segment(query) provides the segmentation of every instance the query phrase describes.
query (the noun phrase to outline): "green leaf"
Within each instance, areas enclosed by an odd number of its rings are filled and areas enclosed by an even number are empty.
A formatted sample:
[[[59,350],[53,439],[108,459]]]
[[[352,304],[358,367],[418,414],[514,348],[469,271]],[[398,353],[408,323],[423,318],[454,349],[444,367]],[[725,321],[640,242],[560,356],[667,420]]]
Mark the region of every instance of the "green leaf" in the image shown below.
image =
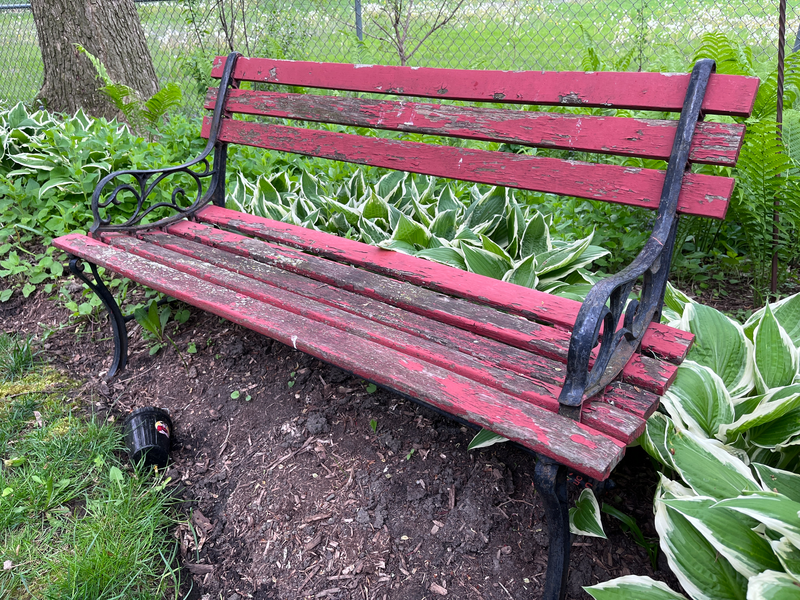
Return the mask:
[[[773,571],[767,571],[750,579],[748,583],[747,596],[747,600],[797,600],[800,586],[797,580],[784,573]]]
[[[674,428],[672,421],[661,412],[655,412],[647,421],[645,432],[640,436],[639,441],[643,449],[656,460],[670,468],[674,468],[671,456],[666,443],[666,434],[668,428]]]
[[[576,241],[537,255],[538,268],[537,273],[541,279],[543,275],[579,261],[579,257],[586,251],[591,242],[593,235],[590,235],[585,238]],[[583,267],[585,263],[579,265]]]
[[[532,254],[538,255],[548,252],[552,249],[552,245],[548,226],[543,215],[537,211],[533,217],[528,222],[521,237],[519,251],[519,256],[524,258]]]
[[[788,538],[783,537],[779,540],[770,540],[771,547],[779,561],[781,566],[794,578],[800,580],[800,550],[789,542]],[[800,583],[797,584],[800,588]]]
[[[687,430],[680,431],[671,426],[666,432],[666,444],[674,465],[681,478],[699,495],[712,497],[717,499],[735,497],[744,491],[761,489],[743,462],[709,440],[698,436]]]
[[[740,325],[715,309],[701,304],[690,303],[685,306],[679,328],[694,333],[696,338],[687,358],[710,368],[721,377],[732,398],[743,396],[751,390],[754,384],[754,366],[752,345],[745,335]]]
[[[374,383],[369,383],[365,388],[367,392],[371,394],[377,391],[377,387]]]
[[[569,508],[570,532],[574,534],[607,539],[602,526],[601,515],[599,506],[593,492],[588,488],[584,488],[581,493],[574,507]]]
[[[645,576],[628,575],[583,588],[595,600],[686,600],[685,596],[673,591],[664,583]]]
[[[25,153],[20,153],[18,154],[9,154],[8,157],[16,163],[24,167],[27,167],[42,171],[49,171],[53,169],[57,166],[57,163],[41,154]]]
[[[10,495],[14,492],[13,488],[9,487],[5,487],[2,492],[2,494],[0,497],[4,498]]]
[[[415,244],[423,247],[427,247],[430,239],[430,232],[421,225],[411,220],[402,213],[400,213],[397,225],[390,239],[413,245]]]
[[[116,466],[112,466],[109,471],[109,479],[113,482],[117,482],[120,486],[124,480],[123,472]]]
[[[713,437],[718,433],[720,426],[730,423],[734,417],[733,404],[722,380],[710,369],[687,359],[679,366],[675,380],[662,399],[662,404],[673,419],[695,433],[709,437]]]
[[[363,217],[361,217],[358,224],[362,234],[365,239],[364,241],[373,245],[377,245],[381,242],[385,241],[389,239],[389,235],[372,221],[370,221]]]
[[[456,233],[456,223],[457,213],[455,209],[450,209],[438,213],[430,225],[430,230],[432,234],[448,240],[452,240]]]
[[[26,283],[23,287],[22,291],[23,297],[27,298],[28,297],[29,297],[31,293],[35,291],[36,287],[30,283]]]
[[[461,249],[463,253],[467,268],[471,272],[476,273],[497,279],[502,279],[511,266],[506,260],[496,255],[481,248],[473,248],[466,244],[462,244]]]
[[[238,389],[230,394],[231,399],[238,399],[240,395],[240,391]]]
[[[191,354],[195,354],[197,352],[197,348],[195,343],[194,342],[190,342],[187,347],[187,353]]]
[[[389,207],[385,200],[373,192],[371,192],[368,200],[363,205],[362,214],[363,218],[371,220],[376,218],[380,218],[385,220],[389,220]]]
[[[785,330],[775,318],[769,305],[767,304],[764,316],[754,330],[754,353],[756,372],[755,380],[758,391],[763,394],[770,388],[786,386],[791,384],[798,371],[798,363],[800,359],[800,354]]]
[[[452,190],[451,184],[448,182],[442,190],[437,201],[436,211],[437,215],[448,210],[454,210],[458,214],[464,209],[464,205],[457,199]]]
[[[467,226],[474,227],[482,223],[489,222],[497,216],[504,217],[506,207],[508,200],[508,188],[500,187],[493,187],[476,202],[471,203],[464,214],[463,223]]]
[[[491,239],[485,235],[481,234],[480,236],[482,243],[483,249],[494,254],[502,258],[510,264],[513,262],[511,256],[502,248]]]
[[[467,450],[470,450],[487,447],[498,443],[502,443],[508,441],[506,438],[486,429],[482,429],[473,438],[468,445]]]
[[[725,557],[735,569],[745,577],[751,577],[765,570],[772,569],[780,569],[781,565],[766,539],[751,529],[751,524],[732,511],[713,506],[716,501],[711,497],[699,497],[663,499],[662,502],[685,517],[721,555]]]
[[[660,486],[655,503],[655,526],[659,535],[661,548],[667,559],[669,566],[678,579],[681,585],[693,600],[744,600],[747,580],[731,566],[727,559],[720,555],[704,536],[682,515],[664,503],[664,489]]]
[[[8,301],[11,297],[13,293],[13,289],[7,289],[0,291],[0,302],[4,302]]]
[[[800,475],[795,473],[775,468],[759,463],[752,464],[758,475],[764,489],[782,494],[795,501],[800,503]]]
[[[466,270],[466,264],[462,255],[457,249],[445,247],[439,247],[437,248],[430,248],[421,250],[415,254],[415,256],[461,269]]]
[[[280,195],[266,176],[261,175],[256,179],[254,194],[252,200],[252,205],[256,215],[266,218],[275,218],[274,207],[281,206],[281,199]]]
[[[773,313],[774,317],[786,331],[789,336],[792,340],[795,347],[800,347],[800,292],[770,305]],[[766,306],[752,315],[746,322],[744,326],[744,331],[752,341],[754,331],[766,312]]]
[[[536,272],[537,263],[535,255],[532,254],[521,261],[515,264],[513,268],[505,273],[502,280],[512,283],[533,289],[535,289],[539,281]]]
[[[770,423],[783,417],[788,413],[800,407],[800,384],[793,385],[771,390],[767,393],[747,399],[748,404],[756,403],[755,407],[744,414],[734,422],[720,427],[720,434],[732,439],[737,435],[756,427]]]
[[[800,504],[779,493],[760,491],[718,502],[715,506],[733,510],[748,516],[762,523],[768,528],[779,533],[788,538],[793,545],[800,547],[800,521],[797,516],[800,511]]]

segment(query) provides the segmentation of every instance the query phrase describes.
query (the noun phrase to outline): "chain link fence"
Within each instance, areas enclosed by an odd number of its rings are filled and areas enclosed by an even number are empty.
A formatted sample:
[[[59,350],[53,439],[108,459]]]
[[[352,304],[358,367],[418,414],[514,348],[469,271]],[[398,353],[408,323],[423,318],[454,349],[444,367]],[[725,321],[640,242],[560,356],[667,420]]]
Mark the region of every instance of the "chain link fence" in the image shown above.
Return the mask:
[[[778,3],[766,0],[740,0],[724,5],[715,0],[403,0],[293,0],[135,0],[160,83],[174,82],[182,86],[188,110],[198,110],[206,85],[211,57],[236,49],[244,54],[306,60],[463,68],[581,70],[590,48],[606,68],[625,69],[686,70],[703,34],[715,30],[752,49],[755,60],[773,66],[777,57]],[[0,0],[0,101],[32,101],[42,83],[42,67],[33,17],[28,5]],[[791,51],[800,25],[800,5],[790,6],[787,16],[787,47]]]

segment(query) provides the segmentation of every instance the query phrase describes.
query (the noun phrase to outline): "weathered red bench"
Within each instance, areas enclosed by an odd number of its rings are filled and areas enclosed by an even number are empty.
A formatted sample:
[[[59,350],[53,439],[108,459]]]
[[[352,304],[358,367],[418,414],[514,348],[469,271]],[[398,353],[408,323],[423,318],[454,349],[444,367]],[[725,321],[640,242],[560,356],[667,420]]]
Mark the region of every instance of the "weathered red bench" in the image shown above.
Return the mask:
[[[101,181],[91,200],[95,221],[88,236],[71,234],[53,243],[73,256],[69,268],[99,294],[112,316],[116,345],[110,376],[126,365],[125,318],[98,276],[96,265],[254,330],[369,380],[501,435],[538,454],[535,484],[542,496],[551,533],[544,598],[564,598],[570,544],[566,498],[566,468],[605,481],[658,404],[691,344],[692,335],[659,324],[679,213],[723,219],[734,184],[733,179],[690,172],[690,163],[735,165],[742,140],[743,124],[701,122],[705,114],[748,116],[753,105],[758,79],[714,74],[713,61],[699,61],[691,74],[502,72],[313,63],[239,57],[236,53],[215,60],[212,75],[222,83],[208,94],[207,107],[214,111],[202,128],[209,145],[197,160],[174,168],[113,173]],[[583,304],[402,254],[224,208],[226,147],[232,143],[463,180],[658,209],[653,233],[634,262],[622,272],[595,285]],[[669,161],[666,170],[593,163],[365,136],[231,117],[233,113],[391,130]],[[432,104],[411,101],[235,89],[243,81],[374,94],[524,105],[563,105],[590,109],[583,115]],[[177,190],[158,210],[173,209],[175,213],[149,224],[154,206],[144,206],[152,189],[180,173],[191,176],[200,188],[193,201]],[[680,120],[648,120],[591,114],[597,108],[680,112]],[[110,213],[126,196],[135,200],[134,214],[122,224],[113,224]],[[640,299],[628,302],[629,292],[641,284]],[[84,273],[80,260],[90,263],[93,280]]]

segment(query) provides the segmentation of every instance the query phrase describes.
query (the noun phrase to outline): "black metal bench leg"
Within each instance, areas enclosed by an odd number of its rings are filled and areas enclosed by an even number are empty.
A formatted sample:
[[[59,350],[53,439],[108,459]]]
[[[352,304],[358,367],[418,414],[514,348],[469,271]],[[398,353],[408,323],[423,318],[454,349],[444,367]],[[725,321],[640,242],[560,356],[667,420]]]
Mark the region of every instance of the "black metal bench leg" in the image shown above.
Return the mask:
[[[79,263],[84,262],[80,258],[71,257],[69,261],[69,269],[75,276],[83,282],[98,296],[109,313],[115,343],[114,358],[105,378],[110,379],[120,370],[124,369],[127,363],[128,351],[128,341],[125,320],[118,305],[110,292],[100,278],[95,264],[88,263],[92,272],[94,281],[89,280]]]
[[[567,499],[567,468],[552,460],[541,456],[537,460],[534,476],[535,490],[540,494],[544,506],[550,541],[548,553],[548,564],[542,600],[565,600],[570,557],[571,537],[569,526],[569,513]]]

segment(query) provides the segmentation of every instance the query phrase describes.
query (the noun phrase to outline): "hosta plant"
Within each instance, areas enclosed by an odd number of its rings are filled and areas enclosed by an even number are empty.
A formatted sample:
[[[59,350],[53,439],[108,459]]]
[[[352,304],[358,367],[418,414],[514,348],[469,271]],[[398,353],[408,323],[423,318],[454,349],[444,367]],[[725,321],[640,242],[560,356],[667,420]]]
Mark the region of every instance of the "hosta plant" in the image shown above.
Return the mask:
[[[662,550],[684,590],[692,600],[795,598],[800,592],[800,362],[800,295],[793,296],[759,310],[743,326],[712,308],[691,302],[685,295],[669,289],[665,314],[673,326],[696,333],[695,343],[662,402],[662,410],[651,417],[640,441],[645,450],[664,467],[654,501],[655,521]],[[686,598],[649,578],[630,576],[586,588],[595,599]],[[584,532],[594,528],[584,525]]]

